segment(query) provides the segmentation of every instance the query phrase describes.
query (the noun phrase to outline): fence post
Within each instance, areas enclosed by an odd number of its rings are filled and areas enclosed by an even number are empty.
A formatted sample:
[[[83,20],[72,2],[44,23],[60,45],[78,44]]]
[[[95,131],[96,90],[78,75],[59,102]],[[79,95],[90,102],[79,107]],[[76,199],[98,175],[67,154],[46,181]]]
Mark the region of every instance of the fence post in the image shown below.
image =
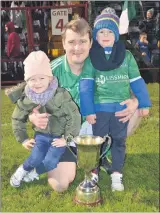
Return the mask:
[[[88,22],[88,2],[86,2],[85,5],[85,18]]]
[[[33,33],[32,24],[32,20],[31,9],[30,8],[26,8],[26,12],[25,10],[26,16],[27,29],[27,33],[28,45],[28,51],[29,53],[33,51]]]

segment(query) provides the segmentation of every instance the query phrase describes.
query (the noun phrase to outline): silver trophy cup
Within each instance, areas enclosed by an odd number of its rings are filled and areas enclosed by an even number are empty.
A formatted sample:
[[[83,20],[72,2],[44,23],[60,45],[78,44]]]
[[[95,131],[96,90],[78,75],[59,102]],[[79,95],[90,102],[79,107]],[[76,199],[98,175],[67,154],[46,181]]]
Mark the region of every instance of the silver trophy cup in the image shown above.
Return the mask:
[[[100,193],[100,189],[97,184],[93,183],[91,179],[91,170],[95,168],[99,165],[100,158],[106,155],[106,154],[110,147],[111,143],[111,139],[108,135],[103,137],[87,135],[82,135],[76,137],[72,139],[76,144],[77,148],[77,161],[78,167],[79,167],[84,170],[85,174],[85,178],[83,182],[82,181],[76,189],[76,193],[74,199],[75,202],[82,205],[86,205],[93,206],[102,203],[102,198]],[[105,152],[100,155],[100,151],[101,145],[105,142],[108,137],[108,148]]]

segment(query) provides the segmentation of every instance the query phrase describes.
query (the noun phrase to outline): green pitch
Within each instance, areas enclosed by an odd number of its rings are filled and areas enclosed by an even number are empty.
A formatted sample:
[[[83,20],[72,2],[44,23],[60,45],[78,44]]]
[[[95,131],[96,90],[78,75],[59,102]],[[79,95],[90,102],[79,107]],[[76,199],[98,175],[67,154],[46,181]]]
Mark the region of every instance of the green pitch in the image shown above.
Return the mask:
[[[12,188],[9,183],[9,180],[12,174],[15,170],[24,160],[28,156],[29,152],[22,147],[15,139],[12,133],[11,122],[11,116],[14,106],[4,94],[4,89],[1,93],[2,101],[2,112],[1,116],[2,126],[2,135],[1,170],[1,188],[2,190],[1,195],[2,201],[1,212],[158,212],[159,210],[159,84],[149,84],[148,87],[153,106],[150,112],[150,117],[144,118],[134,135],[129,137],[127,140],[127,149],[126,160],[124,168],[124,178],[125,192],[111,192],[110,185],[111,184],[110,177],[101,170],[100,177],[100,186],[104,202],[101,206],[94,207],[87,207],[75,205],[72,201],[76,187],[83,179],[84,175],[82,171],[78,169],[75,181],[72,184],[66,192],[59,194],[55,192],[48,186],[46,174],[42,175],[39,181],[35,181],[31,183],[23,183],[20,188]],[[30,125],[28,127],[30,135],[32,135],[32,131]]]

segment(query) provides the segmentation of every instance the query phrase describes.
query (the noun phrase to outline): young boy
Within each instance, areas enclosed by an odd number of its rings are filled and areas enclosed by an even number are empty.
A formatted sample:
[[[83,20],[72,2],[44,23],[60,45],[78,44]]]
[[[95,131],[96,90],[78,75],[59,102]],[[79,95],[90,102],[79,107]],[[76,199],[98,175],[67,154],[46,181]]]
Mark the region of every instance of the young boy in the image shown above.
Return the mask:
[[[145,56],[148,61],[150,61],[150,57],[149,44],[147,38],[147,34],[145,32],[141,32],[139,38],[139,39],[136,44],[136,48],[139,49],[140,53],[141,51],[142,56]]]
[[[56,168],[60,158],[65,151],[66,141],[66,137],[70,135],[75,136],[79,134],[81,123],[81,117],[78,108],[72,99],[69,93],[64,89],[58,87],[58,83],[57,78],[53,76],[50,65],[50,61],[45,53],[41,51],[29,53],[29,56],[25,59],[24,64],[25,65],[24,70],[25,71],[24,75],[26,83],[24,91],[21,94],[21,96],[17,103],[16,107],[12,115],[12,123],[13,131],[17,141],[21,142],[23,146],[27,149],[29,148],[29,145],[32,141],[33,147],[30,155],[11,177],[10,182],[11,186],[15,187],[19,187],[25,175],[39,165],[43,161],[45,166],[46,172]],[[26,128],[26,124],[29,114],[33,111],[31,110],[40,104],[40,112],[42,113],[46,112],[50,115],[49,120],[48,126],[44,129],[34,127],[35,135],[34,139],[29,139],[27,133]],[[11,98],[13,102],[17,95],[16,89],[14,94],[13,90]]]
[[[93,130],[93,135],[102,137],[107,134],[110,134],[112,141],[111,151],[112,159],[111,174],[112,186],[112,191],[124,191],[124,186],[122,182],[122,169],[125,157],[125,142],[127,135],[127,128],[128,122],[120,122],[115,113],[125,108],[127,106],[120,105],[121,102],[130,98],[131,97],[130,88],[138,99],[139,103],[139,113],[141,116],[148,115],[149,111],[148,107],[152,105],[151,104],[144,80],[141,78],[136,61],[130,51],[126,50],[124,44],[119,41],[119,19],[112,8],[107,8],[104,12],[97,17],[94,23],[93,35],[94,41],[90,52],[90,56],[92,63],[95,68],[95,76],[91,76],[91,78],[85,78],[80,81],[80,110],[82,115],[86,116],[87,121],[92,124]]]

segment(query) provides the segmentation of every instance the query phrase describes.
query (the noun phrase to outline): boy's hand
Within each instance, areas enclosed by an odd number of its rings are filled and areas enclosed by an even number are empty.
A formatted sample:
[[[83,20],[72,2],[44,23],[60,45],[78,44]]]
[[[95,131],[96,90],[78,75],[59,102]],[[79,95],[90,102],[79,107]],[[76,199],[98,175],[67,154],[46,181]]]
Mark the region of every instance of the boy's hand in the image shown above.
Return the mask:
[[[148,44],[148,40],[144,39],[144,41],[143,42],[147,44]]]
[[[34,139],[29,139],[25,140],[22,144],[22,145],[25,149],[30,150],[34,147],[35,143],[36,143]]]
[[[66,146],[66,140],[63,138],[57,138],[56,139],[55,138],[51,144],[53,145],[51,146],[60,147]]]
[[[87,120],[89,124],[95,124],[96,122],[96,114],[94,114],[86,116],[86,120]]]
[[[140,109],[139,108],[138,113],[140,117],[144,117],[149,115],[149,109]]]

